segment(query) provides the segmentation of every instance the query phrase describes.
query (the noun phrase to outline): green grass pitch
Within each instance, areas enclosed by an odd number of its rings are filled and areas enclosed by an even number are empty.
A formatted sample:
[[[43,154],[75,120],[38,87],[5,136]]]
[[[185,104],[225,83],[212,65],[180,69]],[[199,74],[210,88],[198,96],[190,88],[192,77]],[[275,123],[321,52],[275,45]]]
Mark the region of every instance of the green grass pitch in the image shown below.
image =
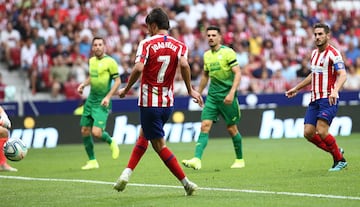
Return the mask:
[[[127,163],[133,145],[120,145],[120,156],[119,160],[113,160],[108,145],[101,143],[95,143],[95,150],[100,169],[85,171],[79,169],[85,163],[87,159],[82,145],[62,145],[52,149],[30,149],[26,158],[19,162],[9,162],[20,171],[14,173],[6,172],[0,172],[0,207],[35,207],[108,206],[185,207],[189,206],[204,207],[220,206],[273,207],[291,206],[308,207],[337,207],[341,206],[354,207],[360,206],[360,149],[360,134],[354,134],[348,137],[337,137],[338,144],[345,149],[345,156],[349,164],[345,170],[338,172],[327,172],[332,163],[332,157],[303,139],[295,139],[261,140],[247,137],[243,139],[243,147],[246,167],[242,169],[230,169],[235,154],[230,138],[210,139],[202,160],[203,168],[198,171],[186,168],[184,169],[189,179],[198,184],[200,188],[193,196],[184,197],[184,191],[179,182],[164,165],[153,150],[150,145],[147,152],[132,175],[130,182],[124,192],[118,192],[112,189],[113,184]],[[168,143],[169,148],[175,153],[179,162],[183,159],[187,159],[193,156],[195,142],[190,143]]]

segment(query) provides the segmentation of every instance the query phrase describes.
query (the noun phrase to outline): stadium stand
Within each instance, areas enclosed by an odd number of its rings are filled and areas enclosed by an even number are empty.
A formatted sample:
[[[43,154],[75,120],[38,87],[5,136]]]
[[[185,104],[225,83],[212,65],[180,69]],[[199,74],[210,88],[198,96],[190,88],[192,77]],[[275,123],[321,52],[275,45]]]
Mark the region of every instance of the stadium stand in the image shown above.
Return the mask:
[[[8,87],[4,96],[4,101],[19,100],[63,100],[69,98],[80,98],[69,89],[84,80],[87,74],[86,60],[90,55],[91,40],[94,35],[105,35],[108,47],[107,52],[119,62],[119,71],[125,81],[130,68],[133,64],[136,47],[140,40],[147,37],[144,18],[150,9],[157,6],[163,7],[169,14],[171,26],[170,33],[187,44],[190,49],[189,62],[193,66],[192,77],[195,86],[198,83],[202,66],[202,54],[208,48],[203,29],[211,24],[220,25],[223,32],[224,44],[233,47],[238,54],[238,60],[241,65],[244,80],[239,89],[239,94],[254,93],[271,93],[282,91],[303,78],[307,56],[313,45],[311,26],[314,22],[325,22],[331,26],[333,38],[332,43],[339,47],[345,58],[347,68],[351,67],[351,78],[354,82],[346,90],[360,90],[356,83],[360,76],[360,1],[354,0],[331,1],[327,0],[241,0],[235,1],[217,0],[194,0],[180,1],[176,0],[142,1],[118,0],[35,0],[30,1],[10,0],[0,0],[0,72],[3,77],[3,81]],[[34,66],[30,61],[36,54],[40,45],[45,45],[46,52],[51,58],[48,70],[40,79],[41,90],[31,86],[31,76]],[[61,55],[67,70],[70,70],[68,82],[61,82],[64,90],[54,91],[60,85],[49,82],[54,59],[58,59]],[[254,77],[254,71],[268,71],[269,76],[264,80]],[[183,95],[182,84],[176,84],[178,95]],[[267,83],[271,83],[272,90],[260,90]],[[27,58],[21,57],[23,48]],[[272,80],[272,74],[276,74],[276,80]],[[46,62],[36,62],[42,66]],[[29,47],[25,44],[30,38]],[[131,93],[136,96],[136,90]],[[12,28],[8,29],[10,23]]]

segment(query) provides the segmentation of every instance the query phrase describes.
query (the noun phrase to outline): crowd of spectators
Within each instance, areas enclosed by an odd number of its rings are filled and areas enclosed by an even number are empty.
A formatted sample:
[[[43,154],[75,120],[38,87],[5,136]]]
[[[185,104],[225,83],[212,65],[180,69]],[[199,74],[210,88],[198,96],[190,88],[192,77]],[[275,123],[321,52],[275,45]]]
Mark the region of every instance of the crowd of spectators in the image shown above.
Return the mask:
[[[108,54],[115,58],[118,63],[122,82],[126,82],[134,62],[136,49],[139,41],[147,37],[146,27],[144,21],[149,9],[160,6],[166,10],[170,18],[170,34],[185,43],[189,49],[189,62],[191,66],[192,81],[197,85],[203,68],[202,55],[208,48],[204,30],[210,25],[220,25],[223,36],[223,44],[231,47],[237,52],[237,56],[242,72],[242,79],[238,90],[240,94],[255,93],[282,93],[309,74],[309,54],[314,47],[312,29],[314,22],[325,22],[331,26],[332,38],[331,43],[342,51],[348,72],[348,80],[344,87],[345,90],[360,90],[360,7],[339,8],[329,0],[316,1],[304,0],[162,0],[155,1],[147,0],[142,1],[130,0],[0,0],[0,53],[1,61],[5,62],[9,70],[21,70],[27,77],[33,94],[42,91],[48,92],[55,98],[61,94],[70,99],[86,98],[76,93],[77,85],[86,79],[88,74],[87,61],[91,54],[91,41],[94,36],[103,36],[106,40]],[[175,95],[186,95],[180,76],[176,76]],[[134,95],[138,94],[136,90],[131,92]]]

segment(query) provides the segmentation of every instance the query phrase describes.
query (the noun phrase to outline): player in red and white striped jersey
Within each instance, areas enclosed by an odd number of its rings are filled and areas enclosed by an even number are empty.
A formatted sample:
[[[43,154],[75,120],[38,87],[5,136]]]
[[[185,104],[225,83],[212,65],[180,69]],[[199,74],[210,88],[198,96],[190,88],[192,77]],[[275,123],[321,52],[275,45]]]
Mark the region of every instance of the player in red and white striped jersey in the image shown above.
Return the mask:
[[[313,30],[317,49],[313,50],[310,61],[311,65],[311,73],[301,82],[293,88],[287,91],[285,95],[290,98],[295,96],[299,90],[310,84],[311,84],[311,101],[306,112],[304,122],[304,135],[306,139],[314,144],[321,149],[332,154],[334,162],[333,166],[328,171],[337,171],[341,170],[347,166],[347,162],[343,156],[343,150],[339,148],[334,137],[329,132],[330,125],[338,110],[338,104],[339,92],[346,80],[346,72],[343,59],[339,51],[327,42],[330,40],[330,29],[326,24],[318,23],[314,25]]]
[[[165,34],[157,34],[149,38],[139,44],[135,62],[140,62],[145,64],[146,70],[143,70],[143,75],[141,81],[139,100],[139,106],[146,107],[169,107],[173,106],[173,84],[178,62],[181,57],[187,57],[188,50],[186,46],[181,42],[172,37]]]
[[[176,69],[179,67],[189,95],[202,107],[203,101],[201,95],[191,87],[190,70],[187,58],[188,53],[188,49],[183,43],[168,35],[169,23],[169,19],[165,12],[160,8],[155,8],[147,15],[146,20],[147,27],[151,37],[140,42],[136,54],[135,65],[130,76],[126,87],[119,90],[119,95],[122,99],[126,95],[134,83],[141,77],[139,100],[141,123],[141,128],[139,137],[134,147],[130,158],[126,167],[115,184],[114,189],[120,191],[124,190],[133,171],[148,147],[148,141],[150,141],[153,148],[169,169],[183,185],[187,195],[192,195],[197,188],[197,185],[189,180],[180,166],[175,156],[165,144],[164,132],[163,127],[169,118],[173,110],[174,99],[173,90],[173,86]]]

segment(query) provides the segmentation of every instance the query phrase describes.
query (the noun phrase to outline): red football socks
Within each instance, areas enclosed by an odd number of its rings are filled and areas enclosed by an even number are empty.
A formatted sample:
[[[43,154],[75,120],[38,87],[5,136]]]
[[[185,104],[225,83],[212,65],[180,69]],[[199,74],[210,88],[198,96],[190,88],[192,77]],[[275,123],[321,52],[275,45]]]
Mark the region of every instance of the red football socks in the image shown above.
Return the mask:
[[[311,142],[321,149],[327,152],[330,152],[330,150],[326,144],[321,138],[318,134],[315,134],[314,138],[313,136],[311,140],[308,140]]]
[[[132,151],[132,153],[129,160],[127,167],[133,170],[137,165],[141,158],[143,156],[147,149],[148,145],[148,140],[144,137],[142,137],[140,136],[137,141]]]
[[[3,147],[8,138],[0,138],[0,165],[5,164],[6,162],[6,158],[4,154]]]
[[[330,153],[333,155],[334,161],[339,161],[343,159],[343,157],[340,151],[339,150],[338,146],[336,142],[336,139],[330,134],[328,134],[325,138],[324,140],[323,138],[324,144],[325,142],[328,148]]]
[[[165,164],[169,169],[172,173],[174,175],[181,181],[184,177],[185,179],[185,174],[179,164],[174,154],[166,147],[159,152],[160,159],[161,158]]]

